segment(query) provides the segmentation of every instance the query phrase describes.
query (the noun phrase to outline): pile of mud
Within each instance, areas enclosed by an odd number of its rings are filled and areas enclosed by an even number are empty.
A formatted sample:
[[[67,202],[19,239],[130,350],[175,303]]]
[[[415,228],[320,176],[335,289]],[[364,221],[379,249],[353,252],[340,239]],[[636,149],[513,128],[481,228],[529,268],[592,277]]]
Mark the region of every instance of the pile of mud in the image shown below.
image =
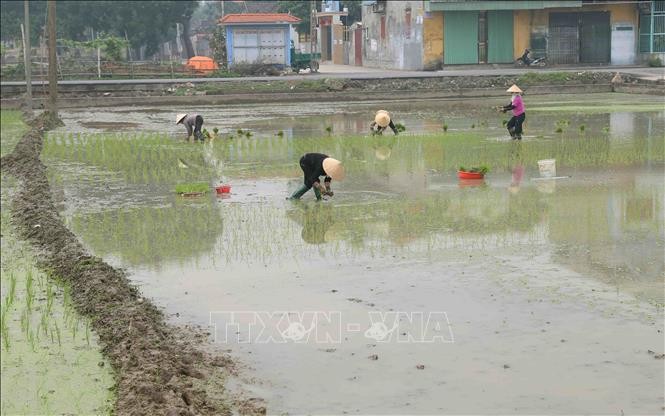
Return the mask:
[[[234,372],[233,362],[226,357],[210,353],[205,348],[207,337],[203,332],[174,327],[166,323],[163,313],[151,302],[143,298],[121,270],[115,269],[101,259],[89,255],[72,232],[65,227],[55,208],[46,174],[46,168],[39,158],[43,143],[44,132],[53,126],[55,119],[44,113],[40,117],[29,122],[31,128],[21,139],[12,153],[1,159],[2,173],[13,175],[21,184],[11,203],[12,220],[21,237],[31,243],[38,255],[40,266],[53,276],[71,287],[72,300],[79,313],[90,318],[103,352],[109,359],[117,376],[117,393],[116,414],[157,415],[223,415],[235,412],[243,414],[264,414],[266,410],[259,401],[231,397],[224,393],[224,379]]]

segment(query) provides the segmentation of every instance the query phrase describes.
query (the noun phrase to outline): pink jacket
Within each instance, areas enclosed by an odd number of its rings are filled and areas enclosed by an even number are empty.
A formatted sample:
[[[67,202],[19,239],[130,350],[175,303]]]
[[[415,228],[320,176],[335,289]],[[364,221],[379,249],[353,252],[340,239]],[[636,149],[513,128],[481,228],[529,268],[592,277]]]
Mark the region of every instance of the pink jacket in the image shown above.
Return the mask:
[[[518,116],[524,113],[525,111],[524,105],[522,99],[520,95],[516,95],[512,101],[512,104],[514,108],[512,110],[513,116]]]

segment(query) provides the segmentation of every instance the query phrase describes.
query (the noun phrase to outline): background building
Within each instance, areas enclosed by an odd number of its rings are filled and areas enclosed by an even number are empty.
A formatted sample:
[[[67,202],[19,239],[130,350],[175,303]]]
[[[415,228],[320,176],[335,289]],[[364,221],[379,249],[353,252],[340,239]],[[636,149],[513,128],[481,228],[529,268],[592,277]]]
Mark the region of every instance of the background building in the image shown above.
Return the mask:
[[[529,47],[535,57],[546,55],[550,64],[600,64],[623,65],[639,63],[644,57],[640,54],[665,53],[665,1],[554,1],[468,1],[446,0],[400,1],[370,0],[363,2],[364,39],[363,44],[363,65],[368,66],[409,70],[438,69],[446,65],[473,64],[510,64]]]
[[[229,14],[220,19],[219,24],[226,27],[227,62],[230,67],[236,64],[253,64],[257,63],[272,64],[279,66],[290,66],[291,25],[300,22],[300,18],[284,13],[247,13],[245,14]]]

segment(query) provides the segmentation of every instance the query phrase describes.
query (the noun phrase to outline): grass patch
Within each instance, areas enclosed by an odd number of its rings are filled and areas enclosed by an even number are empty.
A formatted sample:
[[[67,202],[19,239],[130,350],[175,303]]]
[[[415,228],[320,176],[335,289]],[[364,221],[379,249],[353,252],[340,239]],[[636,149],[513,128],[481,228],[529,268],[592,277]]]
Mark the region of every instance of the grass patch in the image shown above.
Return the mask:
[[[22,136],[27,130],[28,126],[22,121],[22,113],[17,110],[0,110],[0,156],[3,156],[12,152],[16,144]]]
[[[110,366],[101,354],[90,322],[77,314],[70,301],[68,288],[58,285],[48,276],[37,268],[34,255],[28,245],[19,240],[10,222],[7,200],[12,188],[10,181],[3,174],[2,183],[2,207],[0,225],[2,232],[2,258],[0,278],[2,305],[0,312],[0,375],[0,413],[5,414],[111,414],[115,400],[113,389],[115,382]]]

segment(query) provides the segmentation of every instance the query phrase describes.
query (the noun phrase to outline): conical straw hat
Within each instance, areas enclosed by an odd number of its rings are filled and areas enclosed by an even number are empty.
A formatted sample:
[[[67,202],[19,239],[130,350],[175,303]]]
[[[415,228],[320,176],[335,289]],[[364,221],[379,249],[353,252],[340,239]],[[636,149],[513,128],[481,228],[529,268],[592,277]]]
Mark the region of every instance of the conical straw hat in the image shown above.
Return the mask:
[[[323,160],[323,168],[326,174],[335,180],[339,180],[340,181],[344,179],[345,175],[345,171],[343,166],[340,161],[329,157]]]
[[[387,127],[390,123],[390,117],[388,112],[384,110],[380,110],[376,113],[375,118],[375,122],[381,127]]]
[[[188,115],[185,113],[181,113],[176,116],[176,124],[178,124]]]
[[[510,88],[506,90],[506,92],[515,93],[521,93],[523,92],[517,85],[513,84]]]

